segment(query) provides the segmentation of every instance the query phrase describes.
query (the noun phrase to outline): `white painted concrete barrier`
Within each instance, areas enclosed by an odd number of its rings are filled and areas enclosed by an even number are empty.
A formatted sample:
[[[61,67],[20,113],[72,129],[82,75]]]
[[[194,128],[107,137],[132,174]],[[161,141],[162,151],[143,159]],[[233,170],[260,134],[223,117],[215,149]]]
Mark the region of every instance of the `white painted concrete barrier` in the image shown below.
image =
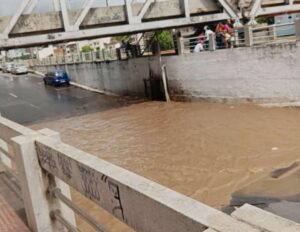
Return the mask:
[[[246,206],[247,213],[244,208],[231,216],[142,177],[61,142],[59,134],[48,129],[37,131],[32,130],[0,117],[0,138],[13,146],[16,164],[22,191],[22,195],[29,225],[33,232],[55,232],[62,231],[63,225],[59,222],[63,222],[71,228],[76,226],[74,214],[67,205],[74,209],[73,203],[68,199],[69,204],[62,205],[60,200],[65,196],[70,200],[70,193],[69,186],[71,186],[106,210],[121,221],[125,223],[138,232],[199,232],[204,230],[212,232],[254,232],[263,231],[270,225],[256,218],[260,215],[267,220],[278,220],[267,231],[278,231],[271,229],[277,227],[282,229],[280,231],[298,231],[285,229],[298,229],[298,226],[278,217],[268,214],[263,214],[258,210]],[[56,198],[51,193],[53,189],[61,189],[62,196]],[[50,216],[59,215],[60,220],[54,220]],[[257,225],[252,219],[251,211],[255,214],[253,218],[259,223]]]
[[[37,156],[35,152],[35,137],[42,136],[47,136],[57,140],[60,140],[59,133],[48,130],[42,130],[39,132],[27,128],[0,116],[0,137],[2,152],[9,152],[7,153],[4,160],[1,153],[1,161],[9,169],[15,169],[10,172],[16,173],[20,184],[27,218],[30,229],[35,232],[57,232],[61,226],[51,220],[49,216],[49,212],[51,208],[59,209],[64,217],[68,219],[71,223],[75,223],[75,218],[74,213],[59,202],[49,198],[47,195],[46,190],[51,183],[59,187],[66,196],[70,198],[70,191],[68,185],[49,174],[45,174],[42,170],[38,162]],[[13,149],[8,149],[8,146],[13,146]],[[12,159],[8,159],[10,154]],[[12,165],[12,161],[14,161],[15,165]]]
[[[260,231],[256,229],[206,205],[178,193],[146,179],[133,173],[63,143],[58,143],[50,138],[44,137],[36,138],[36,150],[41,166],[50,173],[60,178],[90,199],[101,206],[116,217],[137,231],[142,232],[155,232],[159,231],[178,232],[188,231],[191,232],[198,232],[204,229],[203,225],[221,231],[245,231]]]
[[[276,232],[299,232],[300,230],[300,224],[294,222],[271,213],[250,205],[246,204],[236,210],[232,214],[233,217],[262,229],[263,231]]]

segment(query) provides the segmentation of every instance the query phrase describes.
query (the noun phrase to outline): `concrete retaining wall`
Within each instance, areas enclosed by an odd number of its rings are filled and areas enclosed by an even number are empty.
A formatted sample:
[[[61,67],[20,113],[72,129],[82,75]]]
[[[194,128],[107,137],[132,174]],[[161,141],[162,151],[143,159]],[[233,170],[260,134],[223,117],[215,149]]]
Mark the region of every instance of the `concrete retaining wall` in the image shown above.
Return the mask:
[[[224,50],[220,50],[213,52],[206,52],[195,54],[186,54],[178,56],[173,56],[163,57],[163,61],[167,66],[167,72],[170,94],[173,100],[189,100],[210,99],[218,101],[222,100],[231,101],[276,102],[281,102],[300,101],[300,49],[299,44],[291,43],[271,45],[262,47],[242,48]],[[159,72],[158,60],[154,58],[141,58],[125,61],[116,61],[109,63],[103,63],[93,64],[89,63],[83,64],[67,65],[64,67],[70,74],[72,80],[82,85],[120,95],[131,95],[144,96],[144,88],[143,79],[149,78],[149,69],[155,70],[155,73]]]
[[[110,93],[120,95],[126,95],[144,97],[144,79],[149,79],[149,65],[152,61],[147,59],[141,58],[143,59],[137,59],[125,61],[115,61],[107,63],[103,62],[99,63],[83,63],[79,64],[59,65],[56,67],[67,71],[70,77],[71,81],[91,88],[99,90],[105,93]],[[48,71],[53,70],[54,66],[42,66],[33,68],[36,70],[44,73]]]
[[[172,96],[178,99],[209,99],[220,100],[224,99],[238,101],[273,102],[300,101],[300,46],[294,43],[292,44],[284,44],[270,45],[262,47],[242,48],[230,50],[221,50],[213,52],[207,52],[196,54],[188,54],[177,57],[166,57],[163,61],[167,64],[169,84]]]

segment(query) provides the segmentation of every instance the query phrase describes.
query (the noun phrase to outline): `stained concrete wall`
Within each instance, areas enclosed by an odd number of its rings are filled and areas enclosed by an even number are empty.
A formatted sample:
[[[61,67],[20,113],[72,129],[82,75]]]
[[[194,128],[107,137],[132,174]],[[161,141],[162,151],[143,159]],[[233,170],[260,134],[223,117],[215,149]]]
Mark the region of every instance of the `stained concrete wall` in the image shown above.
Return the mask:
[[[236,49],[220,50],[213,52],[206,52],[195,54],[188,54],[180,56],[167,57],[163,60],[167,65],[169,83],[171,94],[175,99],[205,99],[243,101],[266,102],[300,101],[300,44],[291,43],[293,44],[285,44],[271,45],[263,47],[242,48]]]
[[[194,54],[186,54],[178,56],[171,56],[163,57],[162,62],[167,65],[167,72],[170,94],[173,100],[189,100],[210,99],[216,101],[223,101],[221,100],[243,102],[247,101],[260,102],[279,102],[300,101],[300,43],[292,43],[288,44],[280,44],[261,47],[243,48],[220,50],[213,52],[206,52]],[[125,61],[117,61],[109,63],[67,65],[62,67],[66,69],[70,74],[72,80],[80,84],[103,91],[106,91],[121,95],[131,95],[144,96],[144,90],[143,79],[149,78],[149,72],[150,68],[155,74],[160,73],[159,63],[157,59],[153,58],[141,58]]]
[[[108,63],[103,62],[99,63],[87,63],[77,64],[59,65],[56,67],[67,71],[70,77],[71,81],[75,82],[82,85],[104,92],[109,93],[120,95],[126,95],[143,97],[145,96],[144,79],[149,79],[149,63],[154,63],[153,58],[147,59],[142,58],[138,59],[134,59],[126,61],[115,61]],[[39,67],[35,67],[35,70],[44,73],[52,70],[55,68],[52,66],[41,66]]]

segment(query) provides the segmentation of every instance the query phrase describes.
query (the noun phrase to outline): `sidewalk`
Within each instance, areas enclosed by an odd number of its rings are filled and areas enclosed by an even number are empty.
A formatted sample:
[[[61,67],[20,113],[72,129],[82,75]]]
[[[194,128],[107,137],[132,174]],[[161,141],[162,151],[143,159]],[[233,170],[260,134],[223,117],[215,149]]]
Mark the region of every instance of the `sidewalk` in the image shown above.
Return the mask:
[[[15,212],[13,208],[9,205],[2,195],[0,195],[0,231],[3,232],[31,232]]]
[[[16,184],[13,179],[8,173],[4,172],[4,170],[0,165],[0,232],[30,232],[26,225],[26,217],[23,203],[19,196],[18,196]]]

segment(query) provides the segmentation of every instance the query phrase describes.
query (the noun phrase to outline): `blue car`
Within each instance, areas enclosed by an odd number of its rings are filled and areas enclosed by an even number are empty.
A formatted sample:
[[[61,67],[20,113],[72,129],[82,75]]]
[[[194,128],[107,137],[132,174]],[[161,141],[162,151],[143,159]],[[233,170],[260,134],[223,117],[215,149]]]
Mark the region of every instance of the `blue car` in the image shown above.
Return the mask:
[[[57,70],[50,72],[46,73],[43,79],[45,85],[49,85],[58,86],[65,85],[69,86],[70,84],[70,80],[67,73],[64,71],[58,70]]]

